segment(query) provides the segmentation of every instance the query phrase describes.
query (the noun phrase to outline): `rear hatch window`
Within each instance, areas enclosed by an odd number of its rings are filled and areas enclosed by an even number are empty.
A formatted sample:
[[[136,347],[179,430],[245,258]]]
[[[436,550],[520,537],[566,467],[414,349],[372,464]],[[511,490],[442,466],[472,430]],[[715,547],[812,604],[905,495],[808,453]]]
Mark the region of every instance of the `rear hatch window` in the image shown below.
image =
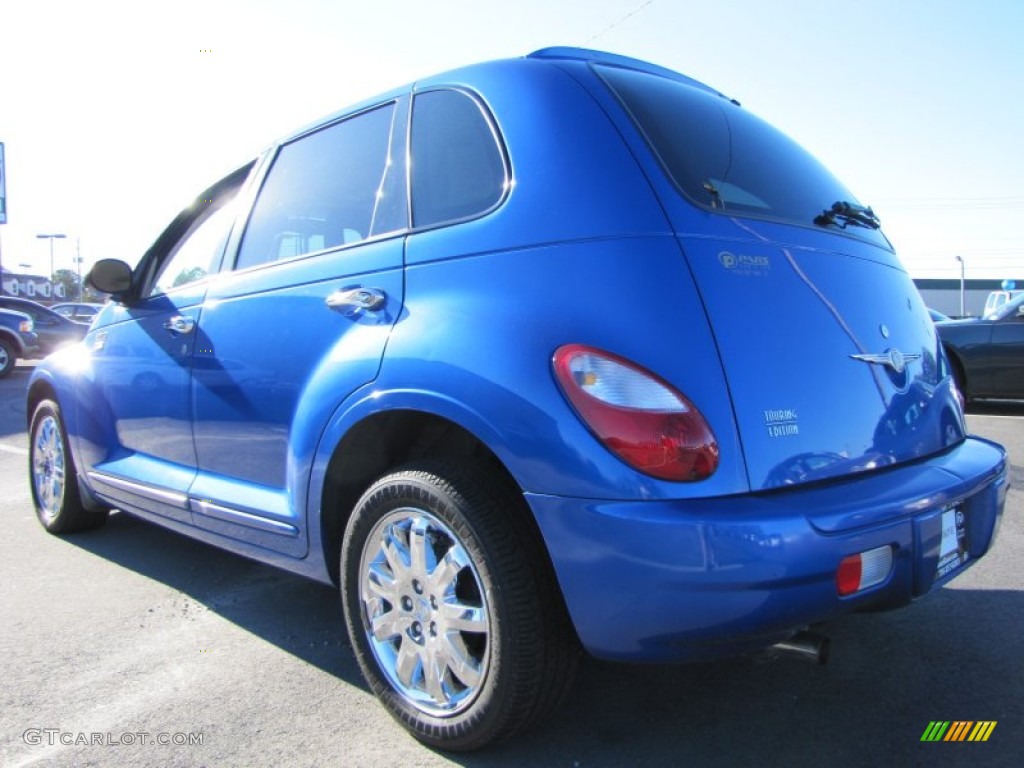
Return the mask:
[[[716,92],[663,77],[615,67],[597,66],[596,70],[624,106],[673,183],[691,202],[712,211],[773,219],[812,227],[815,218],[837,201],[856,202],[852,194],[817,159],[785,135]],[[853,226],[847,232],[886,246],[886,240],[875,228]]]

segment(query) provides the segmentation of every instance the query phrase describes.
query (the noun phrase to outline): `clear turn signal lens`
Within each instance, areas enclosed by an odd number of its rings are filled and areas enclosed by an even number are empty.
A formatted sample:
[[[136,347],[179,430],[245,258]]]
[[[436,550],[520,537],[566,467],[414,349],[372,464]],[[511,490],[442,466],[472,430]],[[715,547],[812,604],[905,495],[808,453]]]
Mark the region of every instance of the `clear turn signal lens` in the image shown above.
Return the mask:
[[[566,396],[582,420],[606,448],[635,469],[657,478],[674,481],[696,481],[709,477],[718,466],[718,445],[713,433],[702,415],[683,394],[649,371],[616,355],[579,344],[569,344],[556,350],[553,361],[556,378]]]

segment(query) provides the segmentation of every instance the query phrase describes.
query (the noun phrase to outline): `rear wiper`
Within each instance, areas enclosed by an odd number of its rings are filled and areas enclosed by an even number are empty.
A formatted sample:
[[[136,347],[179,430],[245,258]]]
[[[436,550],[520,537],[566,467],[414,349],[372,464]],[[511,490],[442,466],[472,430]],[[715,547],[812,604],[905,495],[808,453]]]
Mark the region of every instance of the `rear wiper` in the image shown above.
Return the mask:
[[[878,230],[880,226],[880,220],[870,207],[864,207],[843,201],[838,201],[813,219],[814,223],[820,226],[827,226],[831,224],[836,224],[843,229],[850,225],[858,226]],[[841,219],[841,223],[836,221]]]
[[[720,192],[714,184],[709,179],[703,183],[703,188],[708,192],[712,199],[711,206],[713,209],[722,208],[724,209],[723,201]]]

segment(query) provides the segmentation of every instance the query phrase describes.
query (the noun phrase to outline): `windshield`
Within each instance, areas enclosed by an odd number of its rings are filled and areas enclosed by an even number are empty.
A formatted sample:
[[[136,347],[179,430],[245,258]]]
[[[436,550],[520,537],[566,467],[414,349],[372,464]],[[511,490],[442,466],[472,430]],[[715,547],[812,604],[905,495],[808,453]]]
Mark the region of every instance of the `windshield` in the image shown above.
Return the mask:
[[[675,185],[691,201],[711,211],[776,219],[807,226],[839,200],[857,206],[853,195],[818,161],[785,135],[716,93],[656,75],[598,64],[595,69],[622,103]],[[870,228],[850,228],[847,233],[887,246],[884,236]]]
[[[1024,306],[1024,291],[1010,301],[999,307],[996,311],[986,315],[986,319],[998,321],[1017,314],[1022,306]]]

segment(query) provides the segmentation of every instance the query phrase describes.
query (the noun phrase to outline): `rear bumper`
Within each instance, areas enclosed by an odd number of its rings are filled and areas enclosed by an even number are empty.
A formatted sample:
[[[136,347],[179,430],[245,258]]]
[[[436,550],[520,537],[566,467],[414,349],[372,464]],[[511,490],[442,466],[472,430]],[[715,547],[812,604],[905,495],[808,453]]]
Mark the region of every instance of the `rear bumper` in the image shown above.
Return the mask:
[[[696,660],[736,654],[770,645],[804,626],[863,608],[889,608],[902,605],[956,576],[987,552],[996,535],[1007,491],[1006,458],[1002,447],[979,438],[970,438],[947,452],[918,463],[810,487],[733,497],[671,501],[609,501],[526,494],[547,543],[573,621],[584,647],[600,658],[648,661]],[[847,556],[886,545],[893,547],[893,566],[885,581],[849,597],[839,597],[835,580],[838,563]],[[965,565],[938,579],[943,512],[955,505],[965,513],[969,557]]]

